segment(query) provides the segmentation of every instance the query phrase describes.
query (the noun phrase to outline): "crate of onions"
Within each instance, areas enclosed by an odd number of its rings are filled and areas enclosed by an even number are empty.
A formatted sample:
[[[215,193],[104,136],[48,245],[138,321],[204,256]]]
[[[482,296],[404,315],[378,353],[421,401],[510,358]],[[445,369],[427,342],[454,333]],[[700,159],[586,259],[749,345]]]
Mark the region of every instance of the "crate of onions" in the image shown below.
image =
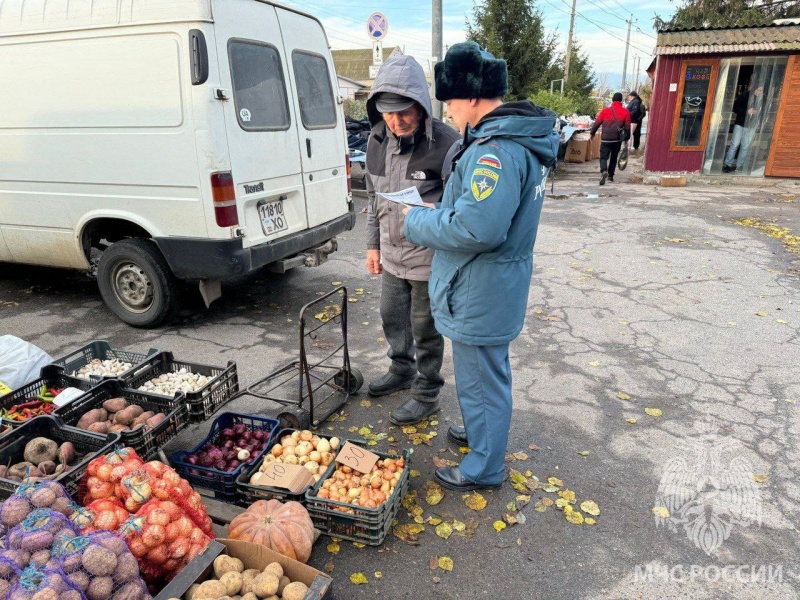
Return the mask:
[[[242,471],[252,463],[260,463],[273,435],[278,429],[279,421],[264,417],[228,412],[224,412],[215,420],[206,439],[191,452],[180,451],[170,455],[170,461],[176,472],[189,481],[193,488],[200,488],[211,491],[217,499],[228,502],[235,502],[237,497],[236,481]]]
[[[382,544],[386,537],[408,487],[412,450],[405,449],[401,456],[371,451],[380,458],[368,474],[361,473],[345,465],[334,462],[330,465],[321,480],[306,493],[306,507],[316,528],[331,536],[374,546]]]
[[[300,464],[311,472],[316,483],[320,480],[327,469],[333,462],[342,441],[337,437],[322,437],[309,430],[284,429],[274,436],[269,449],[262,461],[257,461],[243,471],[237,482],[240,503],[245,507],[258,500],[278,499],[283,502],[292,500],[305,504],[305,490],[294,493],[284,489],[266,486],[266,479],[262,480],[262,474],[269,464],[274,462],[286,464]]]

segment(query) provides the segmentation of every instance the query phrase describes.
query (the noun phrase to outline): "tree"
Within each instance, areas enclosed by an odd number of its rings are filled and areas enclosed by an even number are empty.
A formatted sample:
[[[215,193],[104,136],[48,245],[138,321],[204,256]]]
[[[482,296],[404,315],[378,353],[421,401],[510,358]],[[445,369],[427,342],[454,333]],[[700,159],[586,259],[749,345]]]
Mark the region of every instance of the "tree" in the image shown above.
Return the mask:
[[[581,52],[579,44],[575,41],[573,41],[569,78],[565,86],[565,92],[571,93],[579,97],[591,97],[596,84],[595,75],[592,69],[588,55]],[[564,68],[564,64],[566,53],[557,61],[563,77]]]
[[[509,86],[509,97],[516,100],[527,98],[530,93],[549,86],[549,79],[545,82],[553,66],[553,58],[556,54],[557,42],[555,34],[547,34],[544,28],[541,11],[536,8],[533,0],[478,0],[474,8],[472,20],[467,22],[467,39],[474,41],[492,53],[495,57],[505,59],[508,64]]]
[[[764,25],[771,23],[773,19],[795,17],[800,16],[800,4],[795,0],[778,0],[774,1],[752,0],[682,0],[682,3],[670,19],[665,20],[656,15],[654,19],[654,27],[658,30],[698,28],[720,28],[724,27]]]

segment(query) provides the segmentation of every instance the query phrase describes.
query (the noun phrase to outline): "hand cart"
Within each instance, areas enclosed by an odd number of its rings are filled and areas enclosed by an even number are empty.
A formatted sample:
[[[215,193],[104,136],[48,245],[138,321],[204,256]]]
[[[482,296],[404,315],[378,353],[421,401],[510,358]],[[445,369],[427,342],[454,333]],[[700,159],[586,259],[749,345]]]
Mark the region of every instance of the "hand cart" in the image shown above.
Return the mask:
[[[291,362],[252,384],[239,394],[276,402],[287,407],[277,416],[283,428],[305,429],[318,426],[344,405],[363,386],[364,380],[360,371],[350,365],[347,330],[348,296],[345,286],[340,286],[302,307],[299,317],[299,360]],[[321,313],[315,314],[330,299],[337,295],[341,296],[341,304],[326,305]],[[337,324],[341,326],[340,336],[335,332]],[[291,386],[296,388],[296,394],[290,391]]]

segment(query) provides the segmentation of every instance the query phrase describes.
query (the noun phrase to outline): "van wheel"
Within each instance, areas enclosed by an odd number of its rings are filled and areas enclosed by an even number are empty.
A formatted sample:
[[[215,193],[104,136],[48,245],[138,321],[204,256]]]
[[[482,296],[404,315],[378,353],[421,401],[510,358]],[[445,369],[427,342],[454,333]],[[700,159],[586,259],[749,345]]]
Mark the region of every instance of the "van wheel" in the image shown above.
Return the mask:
[[[135,327],[152,328],[167,323],[173,319],[180,305],[178,282],[154,242],[144,239],[133,238],[116,242],[103,252],[99,262],[97,276],[99,289],[105,303],[121,320]]]

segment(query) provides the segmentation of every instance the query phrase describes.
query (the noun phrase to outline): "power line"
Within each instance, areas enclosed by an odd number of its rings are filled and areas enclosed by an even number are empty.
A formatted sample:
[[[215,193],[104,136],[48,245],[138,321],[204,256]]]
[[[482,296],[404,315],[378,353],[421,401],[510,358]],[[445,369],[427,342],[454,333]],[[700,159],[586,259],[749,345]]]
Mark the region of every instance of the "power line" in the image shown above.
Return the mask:
[[[592,0],[586,0],[597,8],[624,22],[627,22],[627,19],[621,17],[615,12],[607,6],[601,6]]]

